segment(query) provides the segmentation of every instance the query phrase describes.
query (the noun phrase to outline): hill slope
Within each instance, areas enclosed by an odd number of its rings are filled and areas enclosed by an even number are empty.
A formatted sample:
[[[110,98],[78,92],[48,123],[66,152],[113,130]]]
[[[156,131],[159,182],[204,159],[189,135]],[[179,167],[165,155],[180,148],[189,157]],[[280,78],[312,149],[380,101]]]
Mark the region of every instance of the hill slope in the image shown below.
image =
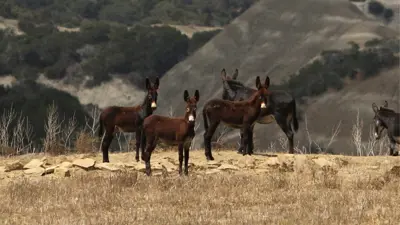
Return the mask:
[[[182,99],[183,90],[187,88],[191,94],[195,89],[199,89],[201,98],[199,106],[200,111],[203,104],[211,98],[221,98],[222,87],[219,74],[222,68],[227,68],[229,72],[239,67],[241,80],[250,86],[254,87],[255,77],[260,76],[264,79],[267,74],[273,84],[278,84],[285,80],[289,74],[296,72],[302,66],[322,51],[328,49],[345,47],[348,41],[353,40],[361,44],[374,37],[394,37],[398,35],[396,31],[382,26],[377,22],[367,18],[352,4],[347,1],[317,1],[309,0],[292,2],[285,4],[277,0],[263,0],[253,6],[229,25],[209,42],[189,58],[174,67],[161,79],[158,114],[166,114],[172,108],[176,115],[181,115],[183,110]],[[201,125],[197,131],[196,142],[196,147],[201,146],[203,130],[202,119],[198,117],[198,121]],[[282,132],[275,129],[269,133],[265,130],[267,126],[256,126],[256,133],[265,132],[269,135],[273,133]],[[256,140],[256,147],[265,148],[269,143],[264,142],[260,143]]]

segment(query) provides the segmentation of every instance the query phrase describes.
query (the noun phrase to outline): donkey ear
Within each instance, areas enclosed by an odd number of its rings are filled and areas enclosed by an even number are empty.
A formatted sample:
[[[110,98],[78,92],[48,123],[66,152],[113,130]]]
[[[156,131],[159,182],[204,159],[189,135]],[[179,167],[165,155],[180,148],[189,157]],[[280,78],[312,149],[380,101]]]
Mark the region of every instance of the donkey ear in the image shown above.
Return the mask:
[[[378,109],[377,105],[374,103],[373,102],[372,107],[373,110],[376,114],[378,110]]]
[[[198,90],[196,90],[195,93],[195,98],[198,103],[199,99],[200,95]]]
[[[269,76],[267,76],[265,82],[265,88],[268,88],[270,85],[270,80]]]
[[[256,78],[256,85],[257,89],[260,89],[261,87],[261,83],[260,78],[258,75]]]
[[[149,79],[150,78],[146,77],[146,88],[148,91],[151,87],[151,84]]]
[[[232,79],[235,80],[237,79],[238,75],[238,69],[235,69],[235,71],[233,75],[232,74]]]
[[[189,94],[187,90],[185,90],[184,93],[184,100],[186,103],[189,99]]]
[[[387,103],[386,99],[383,107],[387,108],[388,106],[388,101]]]
[[[226,80],[226,71],[224,67],[221,72],[221,76],[223,80]]]
[[[154,88],[157,89],[159,88],[159,82],[160,84],[159,77],[156,77],[155,83],[154,84]]]

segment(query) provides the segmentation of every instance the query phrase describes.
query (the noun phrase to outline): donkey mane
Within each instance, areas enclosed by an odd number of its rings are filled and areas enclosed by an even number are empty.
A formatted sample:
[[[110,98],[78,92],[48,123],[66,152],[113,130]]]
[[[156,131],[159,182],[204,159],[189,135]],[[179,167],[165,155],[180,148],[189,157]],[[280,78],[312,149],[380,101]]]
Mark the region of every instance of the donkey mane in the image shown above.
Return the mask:
[[[392,109],[384,107],[380,107],[380,109],[379,110],[383,112],[390,113],[397,113]]]

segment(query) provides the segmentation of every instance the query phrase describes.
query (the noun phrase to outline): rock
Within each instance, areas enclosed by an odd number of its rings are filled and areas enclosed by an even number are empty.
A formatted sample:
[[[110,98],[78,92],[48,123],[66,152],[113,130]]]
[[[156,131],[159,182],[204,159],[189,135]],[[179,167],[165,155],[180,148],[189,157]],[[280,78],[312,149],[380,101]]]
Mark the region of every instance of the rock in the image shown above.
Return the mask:
[[[54,169],[54,175],[61,177],[70,177],[71,173],[70,175],[70,170],[67,168],[62,167],[58,167]]]
[[[335,165],[336,164],[332,162],[327,160],[328,159],[322,158],[316,158],[318,159],[313,159],[314,163],[320,167],[329,166],[331,167]]]
[[[38,159],[33,159],[22,168],[27,169],[32,169],[34,168],[43,167],[44,163],[44,162]]]
[[[179,165],[177,166],[170,162],[165,160],[161,161],[160,164],[162,164],[165,168],[167,171],[168,172],[176,171],[178,169]],[[184,165],[182,165],[182,168],[184,168]],[[188,166],[189,168],[189,165]]]
[[[114,171],[121,171],[123,169],[123,165],[114,164],[110,163],[98,163],[100,164],[95,164],[95,168],[103,170]]]
[[[294,170],[298,172],[303,172],[305,170],[307,163],[307,157],[304,155],[296,155],[296,157],[294,159]]]
[[[5,166],[0,166],[0,173],[5,172],[7,172],[5,170]]]
[[[24,173],[30,175],[34,175],[41,176],[45,171],[45,169],[41,167],[34,167],[36,168],[32,168],[25,170],[24,169]]]
[[[16,170],[22,170],[24,166],[23,165],[20,161],[16,160],[18,161],[15,161],[8,163],[5,165],[5,170],[3,171],[8,172]]]
[[[238,170],[240,169],[236,166],[229,164],[223,164],[217,168],[220,170]]]
[[[209,174],[213,174],[218,173],[221,171],[218,169],[210,169],[212,170],[208,170],[204,173],[208,175]]]
[[[84,158],[82,159],[77,159],[72,162],[73,165],[84,169],[86,170],[93,169],[95,164],[95,160],[94,160],[90,158]]]
[[[53,166],[45,168],[45,170],[43,174],[42,175],[50,174],[54,173],[54,170],[60,166],[55,165],[57,166]]]
[[[255,161],[254,157],[247,155],[245,155],[245,156],[239,159],[236,164],[238,166],[241,168],[248,168],[252,169],[254,168],[256,164],[256,159]]]
[[[274,168],[278,168],[280,165],[281,164],[278,158],[276,157],[269,157],[266,161],[258,165],[257,168],[267,168],[271,167]]]
[[[134,169],[140,172],[145,172],[145,164],[144,163],[140,163],[136,165],[135,165]]]
[[[69,162],[65,161],[67,162],[62,162],[60,165],[60,167],[67,168],[72,168],[73,166],[74,165],[70,162]]]

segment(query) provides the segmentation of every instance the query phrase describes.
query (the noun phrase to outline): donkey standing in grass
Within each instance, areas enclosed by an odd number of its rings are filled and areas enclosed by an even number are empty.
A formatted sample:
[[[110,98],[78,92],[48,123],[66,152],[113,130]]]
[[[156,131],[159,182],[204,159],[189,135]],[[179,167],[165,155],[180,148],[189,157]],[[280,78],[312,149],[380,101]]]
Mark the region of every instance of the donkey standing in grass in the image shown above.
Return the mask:
[[[251,155],[251,144],[253,137],[253,129],[257,119],[262,109],[266,109],[268,104],[268,96],[270,93],[268,89],[270,81],[268,75],[263,86],[260,81],[260,77],[257,76],[256,81],[256,86],[258,90],[249,98],[243,101],[231,101],[220,99],[212,99],[205,104],[203,108],[203,119],[205,131],[204,135],[205,155],[208,160],[214,160],[211,150],[211,139],[216,129],[221,122],[230,127],[237,129],[241,129],[242,136],[242,140],[244,148],[242,153],[243,155],[247,154]]]
[[[136,161],[139,161],[139,149],[141,146],[142,154],[143,156],[145,137],[142,133],[142,124],[144,119],[149,116],[153,114],[153,112],[157,107],[157,98],[158,94],[157,91],[159,87],[159,78],[157,77],[153,86],[148,78],[146,78],[146,84],[147,94],[142,104],[132,107],[125,107],[113,106],[105,108],[100,115],[99,124],[99,137],[103,137],[103,131],[105,128],[105,133],[104,138],[101,144],[101,147],[103,155],[103,162],[109,162],[109,157],[108,150],[114,136],[114,133],[119,131],[122,132],[135,132],[136,136],[136,155],[135,157]]]
[[[384,129],[387,129],[387,133],[390,143],[390,156],[398,156],[400,152],[396,151],[396,144],[399,148],[400,144],[400,114],[395,112],[394,110],[388,108],[388,103],[386,100],[383,107],[379,107],[374,103],[372,104],[372,108],[375,114],[373,119],[374,121],[374,135],[377,141],[381,138],[381,134]]]
[[[268,109],[262,109],[259,118],[257,119],[257,123],[262,124],[269,124],[275,121],[286,135],[289,143],[289,153],[294,154],[294,144],[293,138],[298,129],[298,122],[296,112],[296,102],[292,95],[285,91],[279,90],[271,91],[268,101]],[[227,76],[224,68],[221,73],[223,84],[223,91],[222,98],[231,101],[242,101],[251,97],[257,90],[245,86],[240,82],[236,80],[238,76],[238,69],[236,69],[234,75],[231,77]],[[243,132],[241,131],[240,135],[241,139],[240,146],[237,153],[242,153],[244,147],[242,139],[243,139]],[[252,139],[250,145],[250,152],[252,152],[254,147]]]
[[[145,161],[146,169],[146,173],[149,177],[151,173],[150,159],[151,155],[157,144],[158,140],[160,140],[169,145],[178,145],[179,157],[179,174],[182,175],[182,170],[183,156],[184,158],[184,175],[188,175],[189,148],[195,135],[194,127],[195,127],[197,103],[199,100],[199,91],[196,89],[194,97],[189,97],[189,93],[186,89],[184,92],[184,100],[186,103],[184,117],[168,117],[156,115],[152,115],[146,118],[143,123],[143,130],[146,137],[146,148],[144,153],[142,153],[142,160]]]

